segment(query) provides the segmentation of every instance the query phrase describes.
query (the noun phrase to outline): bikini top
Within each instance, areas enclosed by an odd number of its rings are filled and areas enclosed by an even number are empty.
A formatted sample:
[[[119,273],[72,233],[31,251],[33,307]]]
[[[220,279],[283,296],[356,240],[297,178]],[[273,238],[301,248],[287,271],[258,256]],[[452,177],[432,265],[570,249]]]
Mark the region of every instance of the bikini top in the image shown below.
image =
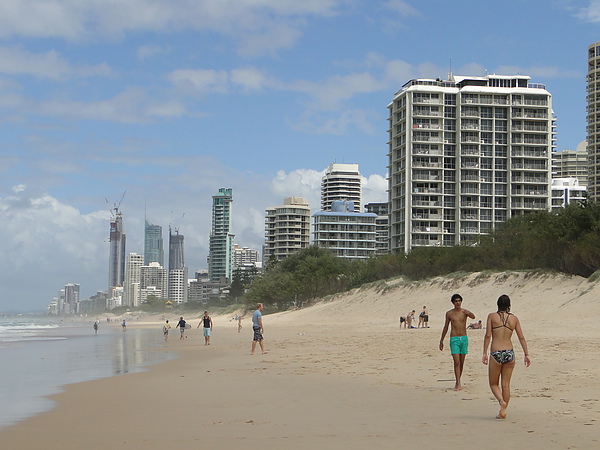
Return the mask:
[[[502,323],[503,324],[492,328],[493,329],[504,327],[508,328],[509,330],[513,331],[514,329],[509,327],[508,324],[509,317],[511,314],[512,313],[507,313],[505,317],[498,310],[497,314],[498,313],[501,319]]]

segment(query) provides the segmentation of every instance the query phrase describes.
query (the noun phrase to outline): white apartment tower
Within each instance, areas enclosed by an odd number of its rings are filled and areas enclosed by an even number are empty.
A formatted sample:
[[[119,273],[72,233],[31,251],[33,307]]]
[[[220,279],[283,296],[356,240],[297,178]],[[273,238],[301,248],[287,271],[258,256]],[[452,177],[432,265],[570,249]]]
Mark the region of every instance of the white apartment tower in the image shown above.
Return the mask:
[[[284,198],[282,205],[266,208],[265,223],[265,244],[263,258],[263,262],[267,262],[273,254],[277,260],[282,260],[291,254],[299,250],[309,247],[310,243],[310,208],[308,202],[305,198],[296,196]]]
[[[149,295],[154,295],[159,298],[166,298],[168,294],[168,270],[160,265],[158,262],[152,262],[146,266],[141,266],[140,271],[140,303],[144,303]]]
[[[542,84],[530,84],[530,77],[521,75],[510,76],[490,75],[479,77],[450,76],[448,81],[428,79],[414,79],[407,82],[388,105],[389,119],[388,185],[390,210],[390,250],[408,252],[416,246],[449,246],[472,243],[495,228],[496,223],[530,212],[550,209],[551,156],[554,145],[554,122],[551,95]]]
[[[333,163],[328,166],[322,179],[321,188],[321,211],[331,211],[331,206],[332,202],[337,200],[354,202],[355,208],[355,212],[361,212],[362,198],[362,178],[357,164],[343,164]]]
[[[145,256],[135,253],[129,253],[126,258],[124,287],[123,298],[123,305],[137,307],[140,303],[140,286],[141,268],[144,264]]]

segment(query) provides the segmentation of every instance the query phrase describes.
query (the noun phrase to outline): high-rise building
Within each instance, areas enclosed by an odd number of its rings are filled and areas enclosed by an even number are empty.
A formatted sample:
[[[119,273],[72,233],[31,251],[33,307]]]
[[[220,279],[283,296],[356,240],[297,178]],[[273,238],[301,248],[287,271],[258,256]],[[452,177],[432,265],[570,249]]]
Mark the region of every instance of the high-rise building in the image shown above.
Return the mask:
[[[234,244],[234,255],[233,260],[234,270],[243,266],[248,266],[250,265],[255,266],[260,260],[260,252],[256,250],[251,249],[248,247],[241,247],[237,244]]]
[[[123,217],[118,208],[115,208],[113,216],[110,223],[110,232],[109,239],[110,243],[109,266],[109,277],[108,286],[109,290],[114,287],[119,286],[123,286],[125,269],[125,261],[126,235],[123,230]]]
[[[292,253],[310,246],[310,208],[307,200],[302,197],[294,196],[284,198],[283,205],[266,208],[265,223],[265,244],[263,252],[263,262],[267,262],[273,254],[279,260],[284,259]]]
[[[588,48],[587,98],[587,146],[589,167],[588,168],[588,195],[591,200],[600,200],[600,41],[591,44]]]
[[[145,219],[144,261],[144,265],[149,265],[150,262],[157,262],[162,266],[164,266],[164,253],[163,244],[162,227],[159,225],[152,224]]]
[[[233,260],[234,236],[231,232],[231,204],[233,200],[231,188],[220,188],[217,194],[212,197],[213,201],[212,210],[212,221],[209,239],[209,248],[208,265],[210,282],[219,282],[224,279],[230,281],[232,278]]]
[[[123,299],[123,305],[137,307],[140,303],[140,291],[141,267],[145,265],[144,262],[145,257],[136,253],[128,253],[126,260],[126,265],[124,286]]]
[[[376,252],[379,254],[383,254],[389,252],[389,206],[387,202],[382,203],[369,203],[365,205],[365,211],[371,213],[377,214],[376,223]]]
[[[388,105],[389,115],[388,187],[390,210],[390,247],[392,251],[408,251],[417,246],[448,246],[473,243],[510,217],[550,208],[551,155],[554,144],[554,121],[551,95],[543,85],[530,83],[530,77],[522,75],[509,76],[459,77],[450,75],[448,80],[414,79],[407,82]]]
[[[168,291],[168,278],[167,269],[163,267],[157,262],[152,262],[147,266],[142,266],[140,269],[140,303],[144,303],[149,295],[154,295],[158,298],[162,299],[167,297]]]
[[[321,211],[330,211],[332,202],[338,200],[354,202],[356,212],[359,212],[362,204],[362,177],[359,172],[358,164],[345,164],[331,163],[327,169],[321,184]]]
[[[336,200],[331,204],[331,211],[323,211],[313,214],[313,243],[319,247],[329,249],[338,257],[352,259],[367,259],[376,254],[376,214],[372,213],[355,212],[355,206],[353,202]]]
[[[80,307],[80,285],[75,283],[70,283],[65,285],[64,292],[65,314],[78,314]]]
[[[587,142],[582,140],[575,150],[566,149],[561,151],[553,151],[552,158],[552,174],[553,178],[577,178],[579,186],[587,186],[588,174],[588,161]]]
[[[179,234],[179,230],[175,227],[175,234],[172,233],[171,227],[169,227],[169,264],[168,287],[168,295],[169,299],[178,304],[187,302],[188,298],[188,270],[185,266],[184,249],[184,236]]]

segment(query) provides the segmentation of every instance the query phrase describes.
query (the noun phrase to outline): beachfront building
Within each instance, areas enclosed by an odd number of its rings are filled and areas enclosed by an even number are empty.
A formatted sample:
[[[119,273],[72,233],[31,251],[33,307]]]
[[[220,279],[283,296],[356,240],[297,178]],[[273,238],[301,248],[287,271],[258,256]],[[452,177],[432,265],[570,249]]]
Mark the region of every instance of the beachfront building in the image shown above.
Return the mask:
[[[552,178],[577,178],[580,186],[587,186],[588,174],[588,160],[587,143],[586,141],[582,141],[575,150],[566,149],[561,151],[553,151],[552,156]]]
[[[220,188],[217,194],[212,197],[213,201],[212,208],[212,220],[209,241],[209,248],[208,265],[210,281],[214,283],[227,282],[231,280],[233,267],[233,260],[234,236],[231,232],[232,217],[231,212],[231,205],[233,200],[231,188]]]
[[[377,214],[370,213],[355,212],[355,206],[353,202],[336,200],[331,203],[331,211],[321,211],[313,214],[313,244],[330,250],[338,257],[352,259],[366,259],[376,254],[376,224]]]
[[[587,91],[587,141],[588,161],[589,165],[588,170],[588,193],[591,200],[600,200],[600,41],[591,44],[588,48]]]
[[[284,259],[291,254],[300,250],[306,248],[310,245],[310,208],[307,200],[304,197],[294,196],[283,198],[283,205],[266,208],[265,217],[265,245],[263,249],[263,261],[267,261],[273,257],[279,261]]]
[[[136,253],[129,253],[126,258],[125,279],[123,288],[123,305],[130,307],[138,307],[140,303],[140,293],[139,291],[140,287],[141,267],[144,265],[145,255],[141,255]]]
[[[162,266],[164,266],[164,254],[162,230],[161,225],[151,224],[146,218],[145,222],[144,257],[144,265],[149,265],[150,262],[157,262]]]
[[[116,206],[110,223],[110,229],[109,240],[110,244],[109,261],[109,277],[108,286],[109,290],[114,287],[119,286],[123,286],[125,270],[125,261],[126,257],[125,253],[126,243],[126,235],[123,230],[123,216]]]
[[[557,212],[559,211],[570,203],[575,202],[580,202],[585,201],[587,193],[587,189],[585,186],[581,186],[577,178],[554,178],[552,181],[551,196],[552,194],[552,211]]]
[[[168,278],[167,269],[163,267],[157,262],[152,262],[146,266],[145,265],[140,268],[140,303],[145,303],[148,296],[153,295],[160,299],[166,298],[168,293]]]
[[[74,283],[69,283],[65,285],[64,289],[60,291],[59,296],[59,301],[61,305],[60,310],[60,315],[78,314],[80,311],[80,284]]]
[[[331,211],[332,202],[338,200],[354,202],[355,207],[355,212],[360,212],[360,208],[362,204],[362,177],[359,171],[358,164],[343,164],[333,163],[328,166],[322,179],[321,188],[321,211]]]
[[[176,227],[174,235],[169,226],[169,261],[168,284],[168,298],[175,303],[180,304],[187,302],[188,294],[188,270],[185,265],[184,250],[184,236],[180,234]]]
[[[487,234],[499,223],[511,217],[537,211],[550,210],[551,157],[554,146],[554,121],[551,95],[542,84],[530,84],[530,77],[523,75],[508,76],[488,75],[482,77],[450,75],[447,81],[428,79],[412,79],[395,94],[389,106],[388,190],[390,209],[390,250],[407,252],[417,246],[448,246],[477,243],[479,236]]]
[[[376,203],[369,203],[365,205],[365,212],[377,214],[376,223],[376,253],[379,254],[389,253],[389,206],[387,202],[378,202]]]

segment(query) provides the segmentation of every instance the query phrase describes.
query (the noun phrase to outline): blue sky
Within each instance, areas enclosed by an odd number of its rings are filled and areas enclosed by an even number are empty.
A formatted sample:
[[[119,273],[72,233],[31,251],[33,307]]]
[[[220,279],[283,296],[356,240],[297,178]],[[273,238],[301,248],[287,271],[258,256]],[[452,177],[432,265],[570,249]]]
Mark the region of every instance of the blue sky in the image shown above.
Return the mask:
[[[364,178],[364,201],[386,201],[387,104],[404,83],[413,77],[446,77],[451,65],[455,75],[526,74],[552,92],[558,123],[558,149],[575,148],[585,137],[585,85],[587,46],[600,39],[600,1],[545,0],[541,1],[507,0],[502,2],[381,0],[12,0],[0,3],[0,225],[2,229],[0,273],[0,311],[42,310],[66,283],[81,283],[83,298],[107,287],[109,209],[127,191],[121,205],[130,252],[143,253],[144,203],[150,220],[167,230],[170,223],[185,235],[186,262],[192,272],[206,266],[211,199],[221,186],[234,188],[233,231],[239,244],[260,250],[264,237],[264,208],[281,204],[284,196],[303,195],[317,211],[321,173],[332,162],[358,163]]]

